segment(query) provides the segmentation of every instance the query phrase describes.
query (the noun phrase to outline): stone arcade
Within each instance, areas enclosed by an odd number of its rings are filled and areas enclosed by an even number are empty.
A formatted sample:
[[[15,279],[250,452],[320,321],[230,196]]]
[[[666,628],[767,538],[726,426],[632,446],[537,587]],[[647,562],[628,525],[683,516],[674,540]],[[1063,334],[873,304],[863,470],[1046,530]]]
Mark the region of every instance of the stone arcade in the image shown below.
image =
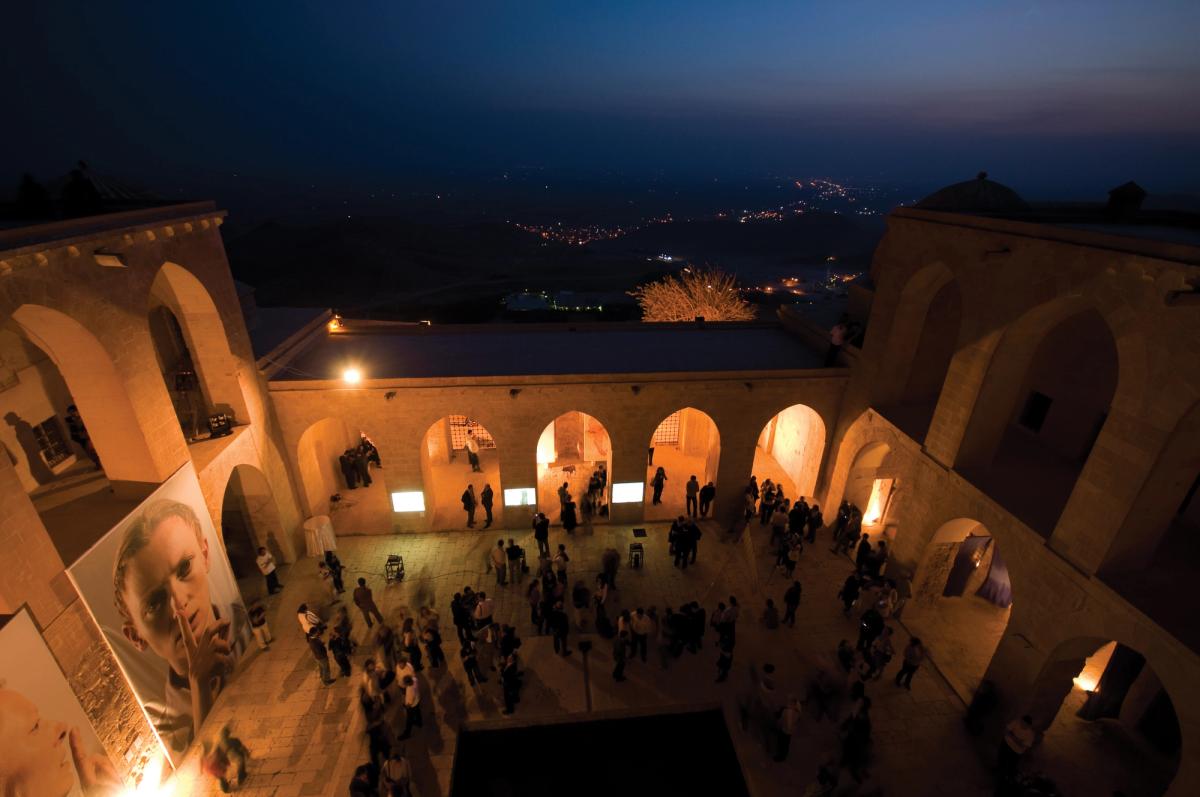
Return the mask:
[[[911,578],[913,596],[902,622],[929,642],[938,675],[967,704],[985,680],[998,698],[984,737],[1025,711],[1050,740],[1119,656],[1145,657],[1112,718],[1160,764],[1171,796],[1200,793],[1200,633],[1187,597],[1200,565],[1194,540],[1200,529],[1200,242],[1195,221],[1077,207],[1031,208],[1009,190],[983,179],[947,188],[913,208],[895,210],[854,306],[866,330],[863,348],[846,347],[836,368],[824,368],[824,337],[788,311],[774,324],[424,326],[362,321],[256,307],[232,279],[219,232],[224,213],[210,203],[177,204],[0,231],[0,505],[0,615],[27,608],[122,777],[137,775],[155,753],[154,734],[65,569],[182,466],[193,464],[211,517],[248,601],[261,590],[253,554],[265,545],[284,566],[306,559],[305,519],[328,515],[337,536],[387,535],[395,549],[465,527],[459,497],[467,483],[495,490],[495,527],[524,536],[539,509],[558,524],[562,482],[577,499],[601,470],[607,483],[595,525],[621,528],[681,515],[689,476],[718,488],[706,540],[719,538],[742,507],[742,488],[755,472],[832,511],[844,497],[865,509],[865,530],[890,542],[889,574]],[[370,487],[347,490],[336,460],[367,434],[382,457]],[[1008,594],[990,602],[977,595],[988,573],[1004,572]],[[233,434],[209,439],[205,422],[215,412],[234,417]],[[660,465],[668,476],[661,506],[652,505],[649,483]],[[66,417],[75,404],[91,443],[72,438]],[[273,794],[317,793],[285,778]],[[292,635],[290,608],[282,608],[275,634]],[[343,794],[340,770],[323,793]],[[467,446],[478,447],[479,471],[468,465]]]

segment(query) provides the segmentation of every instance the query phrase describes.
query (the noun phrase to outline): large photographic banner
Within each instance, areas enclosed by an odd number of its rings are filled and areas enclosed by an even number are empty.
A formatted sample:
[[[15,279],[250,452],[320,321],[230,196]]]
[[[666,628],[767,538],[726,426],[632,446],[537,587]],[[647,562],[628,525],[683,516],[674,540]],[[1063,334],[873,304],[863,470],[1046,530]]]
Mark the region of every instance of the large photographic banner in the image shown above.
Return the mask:
[[[207,510],[193,466],[189,462],[68,569],[69,575],[102,631],[173,764],[178,765],[219,694],[229,682],[248,647],[251,631],[234,575]]]
[[[121,784],[94,730],[53,655],[45,644],[30,615],[22,609],[0,631],[0,795],[38,795],[44,797],[75,797],[85,794],[114,794],[121,790]]]

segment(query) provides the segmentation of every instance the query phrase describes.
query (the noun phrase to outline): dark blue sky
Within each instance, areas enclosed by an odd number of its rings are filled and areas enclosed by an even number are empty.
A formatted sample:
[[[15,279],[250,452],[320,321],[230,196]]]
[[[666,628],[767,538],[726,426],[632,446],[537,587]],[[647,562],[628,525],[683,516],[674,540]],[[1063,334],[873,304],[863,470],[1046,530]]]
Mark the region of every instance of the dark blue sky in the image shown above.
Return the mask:
[[[414,178],[532,167],[585,175],[609,170],[697,178],[767,174],[856,176],[936,183],[969,177],[982,168],[1017,188],[1046,195],[1093,191],[1133,177],[1157,192],[1200,190],[1200,2],[1163,0],[865,2],[607,2],[407,3],[403,2],[67,3],[4,3],[6,107],[1,178],[10,185],[22,169],[52,177],[77,158],[160,191],[220,194],[244,181],[274,188],[315,184],[368,189]]]

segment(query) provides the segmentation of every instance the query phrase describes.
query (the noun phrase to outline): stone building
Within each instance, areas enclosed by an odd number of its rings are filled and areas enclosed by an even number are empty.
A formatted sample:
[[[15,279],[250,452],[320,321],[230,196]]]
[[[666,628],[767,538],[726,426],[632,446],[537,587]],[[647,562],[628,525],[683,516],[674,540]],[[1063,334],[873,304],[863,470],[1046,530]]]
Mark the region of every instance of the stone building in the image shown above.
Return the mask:
[[[341,319],[328,313],[255,310],[231,278],[219,231],[224,214],[209,203],[169,205],[0,232],[0,444],[0,535],[8,565],[0,571],[0,615],[28,607],[114,759],[133,771],[149,749],[144,719],[118,677],[111,654],[63,570],[163,481],[190,461],[237,575],[253,576],[253,549],[267,545],[282,562],[305,556],[304,520],[328,515],[336,534],[403,534],[465,527],[462,491],[492,486],[496,527],[524,530],[539,509],[560,522],[560,486],[579,504],[598,474],[605,484],[591,522],[633,524],[681,515],[688,477],[717,486],[713,517],[724,526],[740,514],[751,473],[832,510],[844,499],[864,509],[865,530],[891,547],[887,573],[912,589],[903,622],[939,645],[938,668],[969,703],[985,681],[998,702],[987,723],[1029,712],[1045,728],[1067,702],[1120,695],[1106,710],[1179,764],[1170,794],[1200,790],[1200,640],[1184,596],[1196,569],[1200,458],[1200,237],[1194,220],[1130,208],[1121,191],[1108,207],[1030,207],[1012,191],[980,177],[893,213],[866,283],[865,339],[825,368],[825,338],[785,311],[778,324],[425,326]],[[365,433],[378,449],[383,467],[370,470],[372,486],[349,489],[337,461]],[[73,403],[90,433],[94,452],[72,441],[64,421]],[[205,430],[214,413],[233,417],[233,434],[209,439]],[[658,467],[668,476],[660,504],[651,500]]]

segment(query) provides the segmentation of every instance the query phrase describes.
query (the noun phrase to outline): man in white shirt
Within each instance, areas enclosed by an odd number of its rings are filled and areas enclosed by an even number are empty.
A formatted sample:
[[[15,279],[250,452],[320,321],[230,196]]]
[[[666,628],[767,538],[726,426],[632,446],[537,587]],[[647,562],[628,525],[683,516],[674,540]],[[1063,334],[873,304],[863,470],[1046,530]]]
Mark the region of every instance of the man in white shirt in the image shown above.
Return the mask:
[[[494,601],[486,596],[485,592],[478,592],[478,601],[474,613],[475,626],[477,630],[485,628],[491,625],[494,612]]]
[[[632,633],[632,647],[631,656],[640,655],[642,662],[646,662],[649,636],[654,629],[654,623],[639,606],[630,618],[630,629]]]
[[[1003,783],[1010,781],[1016,776],[1020,758],[1032,747],[1036,740],[1037,734],[1033,726],[1033,720],[1028,714],[1009,723],[1006,729],[1003,741],[1000,747],[998,763],[998,773]]]
[[[506,584],[507,561],[508,561],[504,546],[504,542],[502,539],[497,541],[497,547],[492,549],[490,553],[490,560],[497,576],[497,583],[502,586]]]
[[[273,594],[281,590],[283,586],[278,579],[278,575],[276,571],[276,562],[273,556],[269,553],[265,547],[259,547],[256,562],[258,567],[265,578],[269,594]]]
[[[404,690],[404,704],[406,711],[405,727],[403,732],[397,739],[404,740],[409,738],[413,727],[423,727],[423,720],[421,712],[421,695],[420,688],[415,678],[407,675],[402,683]]]
[[[479,462],[479,446],[478,442],[475,438],[472,431],[468,431],[467,434],[465,444],[468,460],[471,466],[473,472],[482,472]]]

